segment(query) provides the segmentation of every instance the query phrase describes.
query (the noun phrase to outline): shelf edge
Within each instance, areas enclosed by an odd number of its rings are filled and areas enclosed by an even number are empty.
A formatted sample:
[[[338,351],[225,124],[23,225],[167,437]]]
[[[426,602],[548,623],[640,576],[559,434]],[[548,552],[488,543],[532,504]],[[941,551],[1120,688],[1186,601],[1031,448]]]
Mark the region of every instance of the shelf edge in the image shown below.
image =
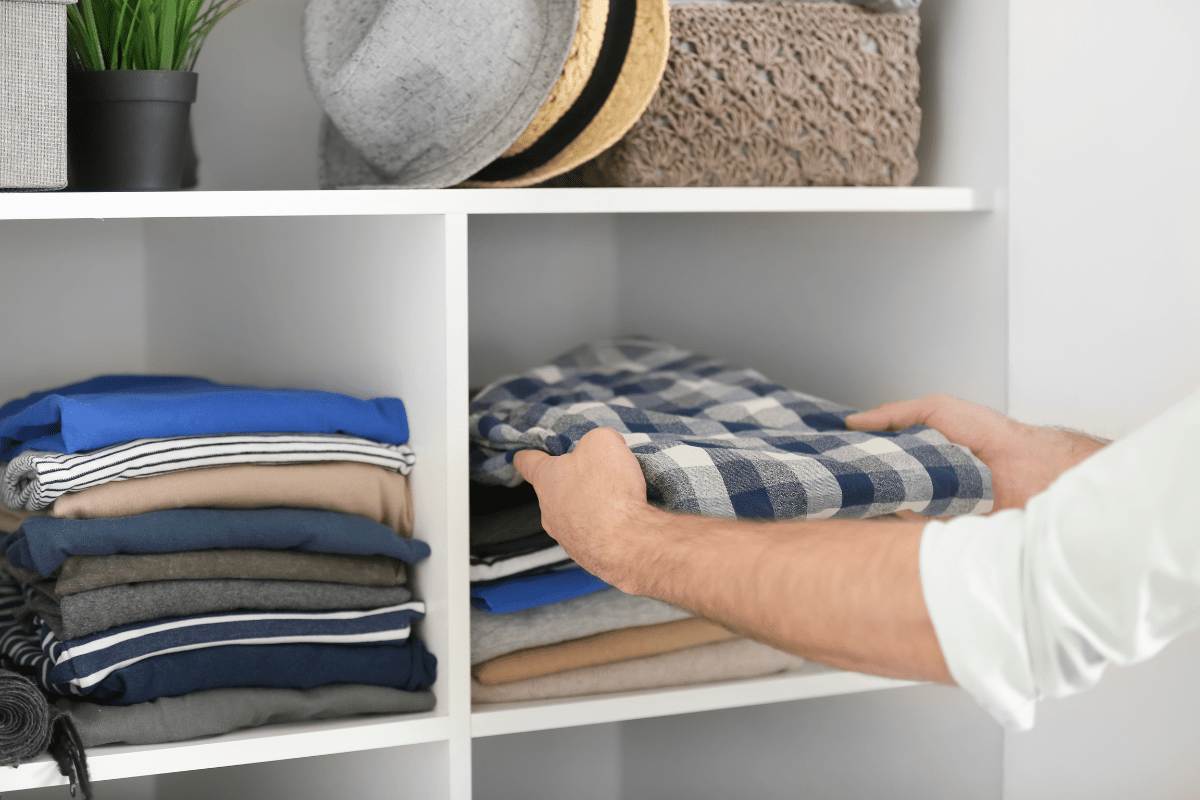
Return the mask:
[[[103,219],[151,219],[229,217],[431,215],[458,213],[481,215],[509,214],[652,213],[948,213],[991,211],[996,205],[995,191],[968,187],[714,187],[710,188],[485,189],[350,191],[232,191],[157,193],[82,193],[0,194],[0,220]]]
[[[916,683],[861,674],[816,668],[802,673],[704,686],[625,693],[611,696],[511,704],[499,708],[482,710],[478,705],[472,715],[472,734],[474,738],[699,712],[920,685]]]
[[[269,728],[248,729],[217,737],[161,745],[97,747],[88,749],[89,774],[94,782],[205,769],[261,763],[441,741],[449,739],[449,724],[445,715],[419,719],[368,723],[348,721],[335,727],[264,734]],[[36,761],[0,771],[0,793],[67,784],[67,780],[46,755]]]

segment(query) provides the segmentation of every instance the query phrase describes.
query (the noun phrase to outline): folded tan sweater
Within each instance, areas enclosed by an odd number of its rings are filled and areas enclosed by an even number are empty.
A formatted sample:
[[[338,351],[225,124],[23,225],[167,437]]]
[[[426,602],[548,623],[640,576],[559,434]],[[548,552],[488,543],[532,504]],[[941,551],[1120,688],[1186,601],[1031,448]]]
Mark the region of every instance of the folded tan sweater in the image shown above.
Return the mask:
[[[734,634],[714,623],[700,618],[690,618],[676,621],[611,631],[560,643],[516,651],[476,665],[471,669],[475,678],[482,686],[498,685],[589,666],[612,663],[675,651],[732,638]]]
[[[49,515],[61,518],[86,519],[128,516],[160,510],[189,507],[240,509],[282,507],[330,510],[369,518],[388,526],[405,536],[412,533],[413,521],[410,490],[406,475],[380,467],[350,462],[327,462],[312,464],[273,465],[245,465],[203,468],[108,483],[59,497],[49,510]]]
[[[805,663],[801,658],[748,639],[737,638],[658,655],[610,664],[591,666],[495,686],[486,686],[472,680],[472,701],[479,704],[510,702],[581,696],[700,684],[765,676],[799,668]]]

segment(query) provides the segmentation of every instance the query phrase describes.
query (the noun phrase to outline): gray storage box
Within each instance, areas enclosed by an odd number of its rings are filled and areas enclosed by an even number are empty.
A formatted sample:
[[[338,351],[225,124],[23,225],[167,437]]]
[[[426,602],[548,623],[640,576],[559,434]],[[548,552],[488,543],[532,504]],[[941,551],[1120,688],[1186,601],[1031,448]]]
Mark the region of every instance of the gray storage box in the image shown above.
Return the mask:
[[[0,189],[50,190],[65,188],[67,181],[66,140],[66,30],[66,6],[75,0],[0,0]]]

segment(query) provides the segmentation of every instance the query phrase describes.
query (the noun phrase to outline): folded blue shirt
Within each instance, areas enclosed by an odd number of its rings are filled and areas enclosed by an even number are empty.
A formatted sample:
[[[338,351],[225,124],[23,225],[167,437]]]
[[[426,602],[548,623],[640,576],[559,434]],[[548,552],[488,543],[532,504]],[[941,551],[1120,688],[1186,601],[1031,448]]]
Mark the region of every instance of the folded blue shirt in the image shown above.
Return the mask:
[[[125,517],[84,520],[30,517],[2,541],[5,554],[11,564],[49,576],[70,556],[161,553],[214,549],[292,549],[310,552],[362,555],[385,555],[415,564],[428,556],[431,550],[425,542],[397,535],[391,528],[363,517],[329,511],[282,508],[231,510],[192,508],[166,510]]]
[[[219,384],[199,377],[112,375],[37,393],[11,401],[0,407],[0,461],[8,460],[28,448],[69,454],[141,438],[230,433],[343,433],[390,444],[405,444],[409,434],[404,404],[397,398],[362,400],[345,395],[312,390],[271,389]]]
[[[610,587],[607,583],[580,568],[553,573],[516,577],[510,580],[492,582],[482,586],[473,585],[471,589],[472,605],[488,613],[506,613],[556,603],[593,593]]]

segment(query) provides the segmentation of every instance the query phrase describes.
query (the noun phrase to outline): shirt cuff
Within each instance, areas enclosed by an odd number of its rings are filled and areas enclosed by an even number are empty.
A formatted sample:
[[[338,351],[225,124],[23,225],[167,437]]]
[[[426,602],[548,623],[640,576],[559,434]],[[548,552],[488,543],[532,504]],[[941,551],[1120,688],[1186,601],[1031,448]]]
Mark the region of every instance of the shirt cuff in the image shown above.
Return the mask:
[[[1035,702],[1038,698],[1027,642],[1022,601],[1023,511],[1013,509],[986,517],[966,516],[946,522],[930,521],[924,529],[920,547],[920,572],[925,602],[952,678],[995,718],[1011,730],[1027,730],[1033,726]]]

